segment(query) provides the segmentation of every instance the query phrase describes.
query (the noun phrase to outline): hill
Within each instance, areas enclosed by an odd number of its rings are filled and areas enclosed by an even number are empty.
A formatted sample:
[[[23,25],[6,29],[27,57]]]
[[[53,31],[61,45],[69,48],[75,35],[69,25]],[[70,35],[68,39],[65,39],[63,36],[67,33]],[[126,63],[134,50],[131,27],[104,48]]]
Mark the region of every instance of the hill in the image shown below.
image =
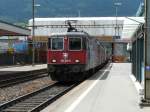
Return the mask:
[[[80,15],[84,17],[95,16],[115,16],[115,6],[113,5],[115,0],[35,0],[36,2],[36,4],[40,4],[40,7],[36,7],[36,9],[35,13],[36,17],[72,17],[70,16],[74,17],[79,15],[79,11],[80,13]],[[32,18],[32,0],[0,0],[0,19],[10,22],[26,22],[29,20],[28,19]],[[134,16],[139,6],[139,4],[141,0],[117,0],[122,3],[122,5],[118,7],[118,16]]]

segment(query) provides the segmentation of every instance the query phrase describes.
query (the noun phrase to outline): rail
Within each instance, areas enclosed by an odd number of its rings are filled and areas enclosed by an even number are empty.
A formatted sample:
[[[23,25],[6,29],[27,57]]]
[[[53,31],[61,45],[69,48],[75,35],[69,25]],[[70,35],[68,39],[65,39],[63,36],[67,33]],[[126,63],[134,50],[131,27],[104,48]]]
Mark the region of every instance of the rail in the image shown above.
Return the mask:
[[[0,80],[0,88],[2,88],[14,85],[15,84],[21,83],[26,81],[33,80],[34,79],[43,77],[49,75],[45,73],[47,73],[47,70],[40,70],[42,71],[39,70],[37,71],[33,71],[27,72],[10,74],[0,75],[2,78]]]
[[[3,112],[36,112],[41,110],[54,101],[64,94],[70,90],[74,87],[78,85],[79,84],[65,84],[57,83],[57,82],[53,84],[38,90],[32,93],[25,95],[13,100],[1,105],[0,106],[0,111]]]

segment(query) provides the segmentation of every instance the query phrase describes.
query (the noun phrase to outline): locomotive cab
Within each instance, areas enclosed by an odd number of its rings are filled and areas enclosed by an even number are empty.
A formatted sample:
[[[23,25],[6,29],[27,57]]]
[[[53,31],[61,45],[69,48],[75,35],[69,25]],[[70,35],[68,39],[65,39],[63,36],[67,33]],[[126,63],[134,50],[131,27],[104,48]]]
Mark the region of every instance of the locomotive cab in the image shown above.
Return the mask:
[[[86,54],[87,44],[86,42],[87,38],[88,34],[87,36],[84,32],[66,32],[68,33],[52,34],[50,38],[49,36],[48,43],[48,52],[47,56],[48,62],[48,72],[51,76],[52,80],[57,80],[61,81],[65,80],[66,82],[66,78],[67,76],[67,80],[77,80],[73,78],[76,77],[78,78],[76,79],[80,79],[77,75],[82,72],[85,71],[86,65]]]

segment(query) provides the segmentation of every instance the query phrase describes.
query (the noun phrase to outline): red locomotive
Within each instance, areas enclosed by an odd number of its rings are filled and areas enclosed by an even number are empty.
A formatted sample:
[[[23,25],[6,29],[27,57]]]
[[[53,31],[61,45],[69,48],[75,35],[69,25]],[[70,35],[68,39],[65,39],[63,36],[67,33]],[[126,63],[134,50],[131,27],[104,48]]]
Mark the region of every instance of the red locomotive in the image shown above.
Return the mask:
[[[79,81],[89,76],[89,73],[94,71],[103,65],[107,62],[107,56],[106,49],[101,45],[99,41],[97,41],[94,37],[90,37],[87,33],[83,32],[81,32],[74,30],[71,26],[67,33],[60,33],[52,34],[50,38],[49,36],[48,43],[48,50],[47,54],[48,66],[48,72],[51,77],[52,80],[63,81]]]

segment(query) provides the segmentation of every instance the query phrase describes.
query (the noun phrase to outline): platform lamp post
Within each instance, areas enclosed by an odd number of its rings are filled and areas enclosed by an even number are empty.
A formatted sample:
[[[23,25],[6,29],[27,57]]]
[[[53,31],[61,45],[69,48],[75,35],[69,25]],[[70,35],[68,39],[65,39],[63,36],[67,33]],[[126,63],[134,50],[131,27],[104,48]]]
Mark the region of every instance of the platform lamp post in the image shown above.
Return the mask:
[[[118,24],[117,21],[118,11],[118,7],[122,5],[123,4],[119,2],[115,2],[114,4],[115,8],[115,18],[116,16],[115,25],[115,37],[114,35],[113,40],[114,42],[117,36],[118,38],[119,34],[119,30],[118,29],[118,33],[117,35],[117,30],[118,26],[117,28]],[[112,61],[114,61],[114,45],[116,44],[112,43]]]
[[[35,4],[35,0],[32,0],[32,66],[36,65],[35,64],[35,7],[39,7],[41,5],[39,4]]]
[[[115,26],[115,36],[119,36],[119,30],[117,35],[117,31],[118,25],[117,21],[118,11],[118,7],[122,5],[122,3],[120,2],[116,2],[114,3],[115,9],[116,22],[114,23],[116,23]]]
[[[32,0],[32,66],[34,66],[35,62],[35,45],[34,47],[35,41],[34,42],[35,34],[35,27],[34,29],[35,25],[35,10],[34,12],[35,8],[34,6],[35,4],[35,0]]]
[[[81,17],[81,13],[79,9],[78,12],[78,17]]]

